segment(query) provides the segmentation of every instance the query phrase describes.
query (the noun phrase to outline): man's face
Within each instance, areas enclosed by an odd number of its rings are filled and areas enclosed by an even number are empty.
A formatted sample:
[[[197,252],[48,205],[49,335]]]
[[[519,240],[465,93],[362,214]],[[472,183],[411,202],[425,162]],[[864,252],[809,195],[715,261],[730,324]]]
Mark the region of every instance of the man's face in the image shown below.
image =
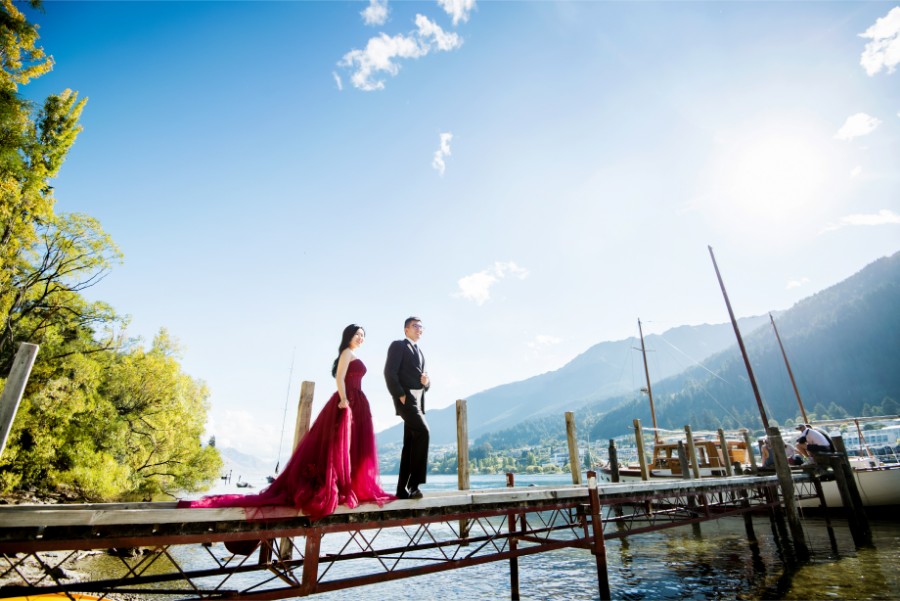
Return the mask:
[[[421,335],[423,331],[423,327],[421,321],[414,321],[409,324],[405,329],[405,334],[411,341],[417,342]]]

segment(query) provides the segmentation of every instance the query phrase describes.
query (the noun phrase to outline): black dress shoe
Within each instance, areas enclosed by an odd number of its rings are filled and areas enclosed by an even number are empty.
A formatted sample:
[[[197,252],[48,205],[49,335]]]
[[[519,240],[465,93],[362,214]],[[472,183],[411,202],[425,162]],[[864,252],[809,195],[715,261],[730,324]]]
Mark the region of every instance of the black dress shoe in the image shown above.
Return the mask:
[[[410,492],[408,498],[411,499],[422,499],[424,495],[423,494],[420,490],[416,489],[416,490]]]

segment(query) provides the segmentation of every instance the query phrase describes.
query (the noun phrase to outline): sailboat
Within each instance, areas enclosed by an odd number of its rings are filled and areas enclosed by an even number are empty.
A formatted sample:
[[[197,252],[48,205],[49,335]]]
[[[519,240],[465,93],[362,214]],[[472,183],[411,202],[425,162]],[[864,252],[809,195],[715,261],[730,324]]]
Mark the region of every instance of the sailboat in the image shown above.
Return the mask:
[[[895,463],[891,464],[885,463],[872,452],[864,437],[860,422],[882,422],[899,419],[900,416],[884,416],[880,417],[861,417],[822,421],[816,421],[818,427],[838,427],[855,424],[857,435],[856,449],[860,454],[847,457],[855,476],[863,505],[868,507],[900,505],[900,464]],[[803,423],[810,423],[779,333],[773,317],[770,312],[769,316],[798,404]],[[827,507],[843,507],[842,502],[836,483],[832,481],[823,483],[823,492]],[[809,499],[800,502],[800,507],[819,507],[819,499]]]
[[[641,322],[638,318],[638,324],[646,385],[640,392],[648,394],[654,439],[652,461],[648,467],[648,475],[649,479],[668,478],[684,478],[681,461],[679,457],[679,441],[662,441],[657,423]],[[726,476],[725,454],[722,450],[719,438],[698,436],[693,438],[698,471],[702,477]],[[742,440],[726,440],[727,455],[730,462],[749,463],[749,457],[746,442]],[[618,467],[619,481],[639,481],[643,479],[641,465],[624,465]],[[612,482],[613,474],[612,466],[608,463],[598,467],[600,481]]]

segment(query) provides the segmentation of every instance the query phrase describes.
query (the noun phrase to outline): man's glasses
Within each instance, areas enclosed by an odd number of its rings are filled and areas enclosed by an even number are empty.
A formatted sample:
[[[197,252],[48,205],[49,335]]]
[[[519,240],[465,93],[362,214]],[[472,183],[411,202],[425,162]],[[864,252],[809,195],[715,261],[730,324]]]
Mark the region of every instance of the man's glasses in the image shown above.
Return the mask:
[[[424,328],[425,327],[421,324],[413,324],[412,327],[417,330],[423,330]]]

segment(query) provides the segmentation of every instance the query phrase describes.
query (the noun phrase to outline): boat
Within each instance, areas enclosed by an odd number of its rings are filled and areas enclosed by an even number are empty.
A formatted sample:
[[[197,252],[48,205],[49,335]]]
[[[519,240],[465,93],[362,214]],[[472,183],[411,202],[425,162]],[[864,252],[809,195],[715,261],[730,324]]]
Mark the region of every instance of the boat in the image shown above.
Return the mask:
[[[649,479],[670,478],[685,478],[679,456],[679,445],[686,446],[683,440],[662,441],[657,423],[641,322],[638,318],[639,334],[645,375],[646,387],[640,390],[648,395],[653,429],[654,442],[652,461],[647,465]],[[692,438],[697,460],[697,470],[688,464],[689,469],[703,477],[715,477],[727,475],[726,460],[718,436],[711,435],[705,436],[699,435]],[[725,439],[729,465],[737,462],[743,465],[750,462],[746,441],[742,439]],[[618,470],[619,482],[643,480],[640,464],[619,465]],[[599,479],[606,482],[613,482],[613,470],[611,464],[607,463],[597,466]]]
[[[853,471],[863,505],[869,507],[900,505],[900,463],[885,463],[874,453],[866,442],[860,422],[883,422],[900,416],[883,416],[879,417],[857,417],[838,420],[816,421],[816,426],[824,428],[854,424],[857,434],[855,441],[849,440],[848,460]],[[785,350],[773,316],[769,313],[770,321],[784,361],[798,404],[803,423],[810,423]],[[827,507],[844,507],[835,481],[823,482],[823,493]],[[810,499],[799,502],[801,507],[817,507],[821,504],[818,499]],[[860,453],[850,456],[851,452]],[[829,435],[835,434],[833,430]]]

